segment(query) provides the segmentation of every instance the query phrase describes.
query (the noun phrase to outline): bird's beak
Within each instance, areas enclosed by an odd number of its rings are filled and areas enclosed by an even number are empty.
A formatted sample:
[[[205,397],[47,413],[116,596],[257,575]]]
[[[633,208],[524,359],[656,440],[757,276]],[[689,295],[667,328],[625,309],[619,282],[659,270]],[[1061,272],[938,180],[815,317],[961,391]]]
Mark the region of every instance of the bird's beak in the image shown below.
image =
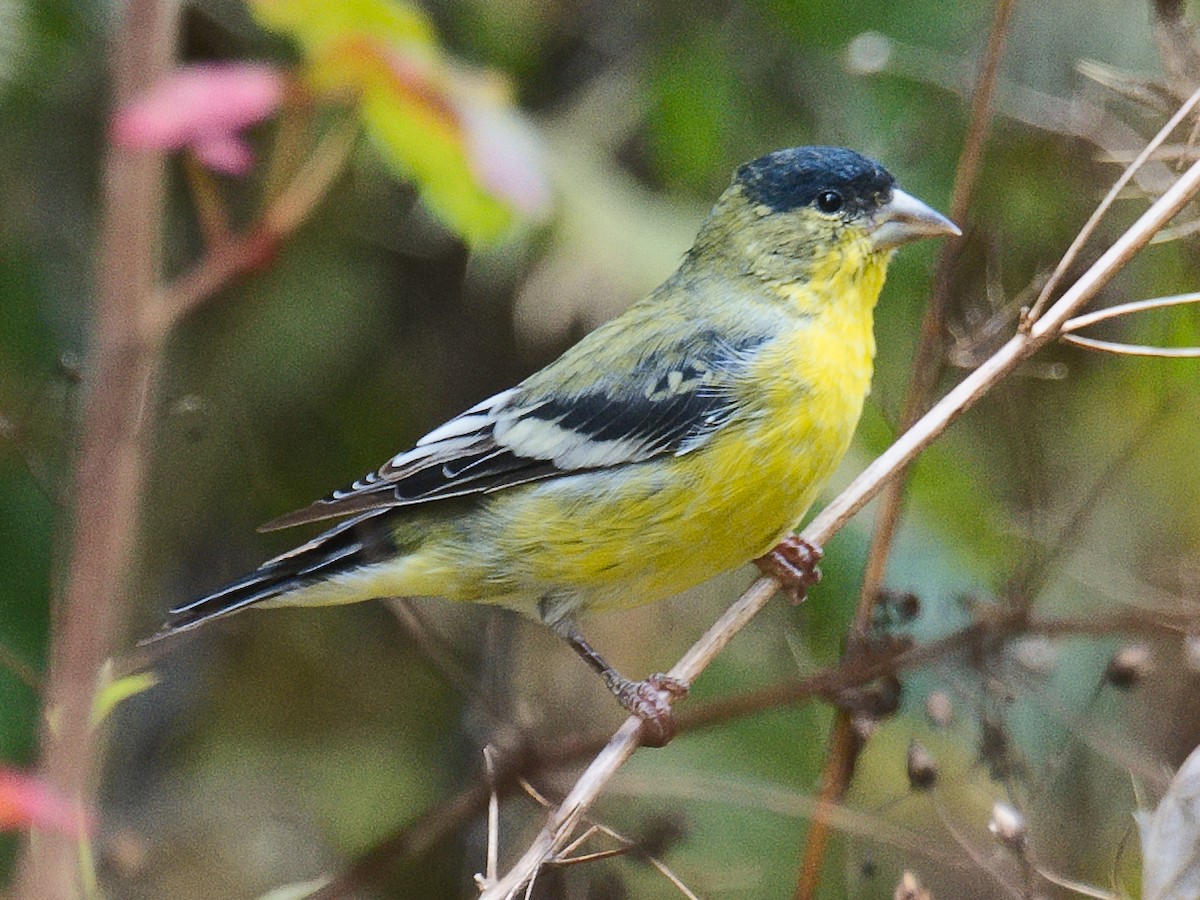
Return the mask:
[[[875,248],[879,250],[893,249],[903,244],[924,238],[940,236],[961,236],[961,230],[949,219],[913,196],[899,189],[893,189],[891,200],[879,208],[872,218],[870,237]]]

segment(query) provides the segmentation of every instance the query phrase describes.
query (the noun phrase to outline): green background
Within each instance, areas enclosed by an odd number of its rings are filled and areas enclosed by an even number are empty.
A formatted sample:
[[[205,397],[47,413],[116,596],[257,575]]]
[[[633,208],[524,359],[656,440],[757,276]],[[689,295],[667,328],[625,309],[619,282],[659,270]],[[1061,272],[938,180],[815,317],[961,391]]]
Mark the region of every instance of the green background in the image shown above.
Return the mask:
[[[450,54],[508,72],[543,142],[556,196],[554,216],[501,246],[472,252],[431,220],[363,142],[324,203],[266,270],[237,283],[188,319],[171,341],[158,393],[138,560],[130,579],[128,646],[154,631],[166,606],[216,586],[290,545],[290,535],[258,535],[255,526],[373,468],[445,418],[529,373],[668,275],[736,164],[781,145],[846,144],[883,161],[908,191],[945,210],[967,118],[966,100],[993,10],[989,3],[449,0],[428,5]],[[158,687],[122,705],[108,725],[99,858],[107,897],[252,897],[332,871],[473,780],[486,742],[543,741],[615,728],[619,711],[577,659],[537,627],[500,611],[419,601],[420,618],[471,687],[456,687],[383,604],[241,615],[153,651]],[[1110,654],[1136,635],[1097,628],[1100,634],[1002,639],[907,673],[899,714],[881,721],[863,760],[826,868],[823,897],[889,897],[902,869],[916,870],[937,897],[1003,897],[1023,884],[1021,867],[987,838],[987,811],[1001,798],[1025,810],[1036,860],[1057,872],[1112,889],[1136,891],[1138,856],[1130,816],[1197,742],[1196,681],[1179,635],[1160,628],[1149,677],[1124,694],[1101,682]],[[925,641],[963,627],[978,610],[1021,601],[1040,615],[1099,621],[1116,611],[1192,611],[1200,582],[1199,362],[1109,357],[1053,346],[970,412],[917,465],[887,585],[920,596],[921,615],[892,629]],[[93,287],[99,173],[109,106],[105,49],[109,4],[4,0],[0,23],[0,644],[38,670],[44,663],[54,584],[69,551],[63,544]],[[978,195],[951,293],[949,385],[1008,336],[1025,288],[1053,265],[1119,171],[1103,155],[1153,133],[1168,112],[1104,89],[1075,70],[1083,58],[1148,79],[1160,77],[1149,4],[1062,0],[1021,5],[1012,26]],[[820,702],[727,721],[636,757],[596,808],[595,819],[648,844],[700,897],[789,897],[833,712]],[[696,685],[691,703],[784,682],[837,661],[864,562],[871,519],[863,514],[826,548],[825,577],[801,609],[772,602]],[[892,440],[938,246],[906,248],[893,265],[879,312],[876,386],[856,442],[831,492]],[[624,672],[665,670],[750,580],[749,570],[726,575],[681,599],[588,622],[589,637]],[[484,820],[474,818],[426,851],[398,859],[369,897],[467,897],[484,862]],[[282,57],[237,2],[190,5],[180,50],[187,59]],[[637,854],[547,874],[543,897],[674,897],[679,894]],[[1101,294],[1099,305],[1190,290],[1198,281],[1194,240],[1151,247]],[[0,761],[32,762],[38,697],[7,668],[0,668]],[[1096,332],[1113,340],[1200,344],[1200,316],[1191,307],[1117,323]],[[176,169],[165,249],[174,273],[196,257],[200,240]],[[903,756],[915,736],[939,758],[942,786],[931,796],[908,791]],[[533,801],[513,799],[501,815],[501,851],[516,854],[543,818]],[[935,732],[921,714],[931,690],[952,696],[956,721]],[[1123,199],[1094,246],[1102,248],[1145,204]],[[570,768],[538,776],[538,789],[555,796],[569,785]],[[227,183],[236,203],[252,209],[253,187]],[[863,53],[885,47],[880,70],[864,72]],[[984,736],[999,733],[1004,751],[985,753]]]

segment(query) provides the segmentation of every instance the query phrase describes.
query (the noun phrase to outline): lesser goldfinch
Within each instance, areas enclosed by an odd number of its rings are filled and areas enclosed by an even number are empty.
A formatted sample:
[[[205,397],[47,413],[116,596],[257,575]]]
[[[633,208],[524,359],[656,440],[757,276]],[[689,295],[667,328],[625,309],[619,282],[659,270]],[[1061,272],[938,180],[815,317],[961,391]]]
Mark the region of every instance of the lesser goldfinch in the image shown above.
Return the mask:
[[[639,682],[621,676],[584,640],[577,624],[581,613],[634,606],[667,597],[750,560],[802,587],[812,582],[819,551],[789,538],[847,449],[869,388],[875,349],[872,314],[894,249],[918,238],[961,233],[951,221],[902,190],[881,165],[845,148],[805,147],[776,151],[738,167],[677,270],[657,289],[516,386],[479,403],[434,430],[370,474],[302,510],[267,523],[265,530],[342,517],[341,523],[213,593],[173,608],[163,633],[177,632],[249,606],[332,605],[388,596],[429,596],[506,606],[537,617],[565,639],[601,676],[622,705],[643,719],[643,740],[660,744],[671,736],[670,702],[688,688],[661,674]]]

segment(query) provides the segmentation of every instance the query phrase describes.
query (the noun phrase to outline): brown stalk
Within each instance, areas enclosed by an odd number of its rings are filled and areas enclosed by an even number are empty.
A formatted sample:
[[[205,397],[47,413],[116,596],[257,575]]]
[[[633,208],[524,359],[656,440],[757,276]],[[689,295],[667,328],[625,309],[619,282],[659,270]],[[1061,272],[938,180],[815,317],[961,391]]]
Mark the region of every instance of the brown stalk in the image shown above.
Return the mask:
[[[165,172],[161,156],[111,148],[104,169],[103,209],[97,260],[96,313],[83,413],[81,450],[75,480],[71,559],[61,604],[54,611],[45,714],[55,727],[43,726],[40,772],[60,793],[90,806],[97,758],[95,735],[88,722],[100,667],[116,648],[122,625],[125,589],[136,536],[137,503],[144,474],[147,406],[161,341],[146,332],[147,312],[156,299]],[[127,0],[112,39],[114,100],[118,105],[131,99],[167,72],[172,62],[178,9],[173,0]],[[72,839],[47,833],[27,845],[18,869],[16,896],[29,900],[68,898],[77,895],[78,849]]]
[[[992,120],[992,102],[1016,0],[998,0],[973,96],[970,119],[955,178],[949,215],[954,222],[966,224],[979,174],[983,152]],[[818,811],[806,835],[794,896],[799,900],[807,900],[815,895],[830,834],[830,823],[821,811],[838,807],[852,777],[861,746],[852,729],[850,712],[840,708],[835,717],[818,799]],[[951,276],[961,248],[960,242],[948,242],[942,249],[934,275],[931,298],[924,317],[910,379],[900,419],[899,430],[906,431],[925,411],[944,370],[943,353],[944,318],[950,295]],[[883,579],[899,520],[907,481],[907,466],[886,488],[878,512],[857,605],[845,652],[852,654],[868,626]]]
[[[75,480],[70,564],[61,606],[54,610],[40,772],[58,791],[91,807],[99,754],[96,736],[89,723],[100,668],[117,648],[123,623],[126,590],[137,536],[138,504],[147,458],[146,439],[152,417],[154,385],[167,336],[179,320],[233,280],[265,264],[281,241],[304,221],[342,169],[357,131],[349,122],[327,136],[253,228],[232,237],[211,223],[225,220],[215,212],[216,194],[204,188],[197,200],[216,240],[196,267],[166,288],[160,287],[165,163],[161,154],[110,148],[105,165],[101,236],[97,253],[96,315],[83,415],[81,449]],[[168,73],[172,63],[179,10],[177,0],[126,0],[112,39],[114,107],[127,103]],[[17,868],[17,895],[25,900],[54,900],[76,896],[81,850],[65,837],[46,833],[28,844]]]

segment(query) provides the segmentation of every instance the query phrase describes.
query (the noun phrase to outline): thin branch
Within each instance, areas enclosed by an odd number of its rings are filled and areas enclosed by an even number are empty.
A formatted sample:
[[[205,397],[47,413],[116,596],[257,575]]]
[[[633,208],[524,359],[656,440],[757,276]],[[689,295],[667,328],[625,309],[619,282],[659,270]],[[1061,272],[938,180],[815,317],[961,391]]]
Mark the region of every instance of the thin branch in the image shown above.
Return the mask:
[[[990,129],[992,100],[1010,22],[1016,6],[1015,0],[1002,0],[997,5],[973,100],[971,118],[956,175],[949,216],[956,222],[967,222],[979,173],[983,147]],[[941,361],[945,308],[948,301],[951,276],[961,245],[956,242],[947,242],[940,255],[934,277],[931,298],[921,325],[920,336],[899,425],[900,432],[909,428],[925,410],[942,371]],[[870,618],[875,596],[881,584],[899,515],[906,473],[901,473],[885,495],[876,524],[854,620],[854,630],[861,632]]]
[[[1158,347],[1105,341],[1072,334],[1076,330],[1103,321],[1144,311],[1187,304],[1200,303],[1200,293],[1190,293],[1121,304],[1076,317],[1065,323],[1062,328],[1061,342],[1088,349],[1121,355],[1166,358],[1200,358],[1200,347]]]
[[[196,156],[190,153],[184,153],[182,160],[183,172],[189,188],[198,223],[207,246],[219,246],[229,241],[234,233],[222,198],[217,180]]]
[[[418,614],[411,600],[401,597],[387,598],[384,602],[427,661],[447,683],[464,696],[481,705],[492,719],[499,720],[501,716],[487,697],[481,696],[474,681],[453,656],[452,651],[432,633]]]
[[[1200,358],[1200,347],[1162,347],[1146,345],[1137,345],[1106,341],[1070,334],[1065,334],[1059,339],[1064,343],[1087,349],[1120,355],[1146,357],[1169,358]]]
[[[274,200],[256,223],[237,236],[211,246],[198,265],[165,288],[154,307],[148,327],[157,333],[165,333],[179,320],[238,277],[254,270],[269,261],[282,241],[298,228],[315,208],[344,168],[357,133],[353,121],[347,120],[331,130],[322,140],[306,163]]]
[[[1121,895],[1081,882],[1057,874],[1041,866],[1034,864],[1033,869],[1043,879],[1059,887],[1063,888],[1081,896],[1092,898],[1096,900],[1121,900]]]
[[[279,236],[286,235],[297,229],[321,200],[343,169],[359,133],[358,121],[350,116],[346,116],[326,133],[299,171],[271,201],[262,220],[262,226],[266,231]]]
[[[1027,618],[1019,609],[989,610],[958,631],[898,653],[863,654],[800,679],[698,703],[679,712],[676,729],[683,735],[780,708],[799,706],[820,698],[834,703],[851,690],[886,676],[934,664],[978,645],[985,636],[992,640],[1025,635],[1049,638],[1133,636],[1160,637],[1165,633],[1175,636],[1195,631],[1200,624],[1200,611],[1137,608],[1110,614],[1040,620]],[[523,778],[561,769],[600,751],[609,739],[606,734],[569,734],[549,744],[511,749],[496,761],[497,776],[491,781],[483,775],[450,799],[436,802],[424,813],[376,844],[324,884],[309,900],[341,900],[377,881],[388,864],[397,859],[418,857],[486,810],[492,791],[503,798],[519,787],[535,799],[540,796]]]
[[[42,675],[27,661],[16,652],[0,642],[0,668],[6,669],[15,676],[35,694],[40,695],[44,688]]]
[[[1079,74],[1116,95],[1148,110],[1165,114],[1176,107],[1178,100],[1162,85],[1152,80],[1139,77],[1095,60],[1085,59],[1077,62],[1075,69]]]
[[[41,774],[63,795],[89,807],[98,759],[95,732],[88,726],[98,671],[114,650],[123,622],[125,589],[133,553],[154,386],[166,336],[177,320],[241,273],[267,261],[283,235],[296,227],[333,182],[349,152],[354,137],[341,127],[334,130],[263,217],[262,227],[213,247],[198,268],[164,291],[160,288],[162,219],[165,184],[163,154],[109,147],[104,176],[104,204],[97,259],[97,300],[79,460],[75,478],[71,557],[61,609],[55,610],[45,710],[55,712],[56,729],[43,731]],[[179,11],[178,0],[127,0],[119,11],[119,23],[112,40],[114,103],[119,107],[166,75],[172,63]],[[76,895],[79,851],[68,838],[48,833],[29,843],[17,871],[17,894],[26,900],[55,900]],[[211,194],[199,197],[205,230],[220,240]]]
[[[495,786],[495,766],[493,749],[489,746],[484,748],[484,754],[486,774],[490,787],[488,805],[488,836],[485,873],[480,884],[490,884],[496,882],[498,875],[499,837],[499,806],[498,797]]]
[[[1163,244],[1178,241],[1200,232],[1200,219],[1192,219],[1163,230],[1151,243],[1156,244]]]
[[[1103,153],[1137,152],[1142,149],[1145,140],[1133,128],[1114,116],[1102,105],[1090,103],[1078,96],[1065,98],[1035,90],[1018,82],[1007,81],[1002,76],[998,81],[995,105],[997,115],[1057,136],[1086,141]],[[966,95],[961,73],[965,64],[957,61],[947,63],[935,52],[894,41],[889,42],[894,51],[881,71],[940,88],[956,95]],[[1171,182],[1171,171],[1160,163],[1140,169],[1135,178],[1141,188],[1149,192]]]
[[[1003,873],[997,870],[993,860],[989,860],[956,826],[946,811],[942,803],[936,802],[933,807],[942,824],[960,849],[964,851],[978,870],[984,872],[1003,890],[1017,900],[1028,900],[1028,895],[1020,891],[1005,878]]]
[[[852,484],[820,512],[805,531],[804,537],[821,544],[879,492],[878,480],[891,478],[896,468],[916,457],[929,443],[987,392],[1029,357],[1058,337],[1061,326],[1088,302],[1147,244],[1153,235],[1190,202],[1200,188],[1200,162],[1186,170],[1172,186],[1066,291],[1026,333],[1017,334],[937,403],[921,420],[867,467]]]
[[[1109,307],[1075,317],[1064,324],[1061,330],[1065,333],[1069,333],[1096,323],[1118,317],[1149,310],[1196,303],[1200,303],[1200,292],[1184,294],[1130,302]]]
[[[1174,131],[1179,124],[1187,118],[1200,100],[1199,88],[1185,102],[1142,150],[1112,186],[1075,238],[1044,285],[1037,299],[1023,319],[1023,327],[1027,326],[1038,318],[1069,268],[1075,261],[1082,248],[1092,236],[1101,220],[1135,175]]]
[[[601,823],[594,823],[580,838],[564,849],[562,856],[552,861],[554,865],[564,866],[581,864],[626,855],[639,849],[638,842]],[[684,883],[664,862],[654,855],[643,853],[642,858],[659,872],[688,900],[700,900]],[[605,834],[623,846],[606,850],[597,851],[580,856],[570,856],[574,851],[596,833]]]
[[[983,152],[991,126],[993,100],[1016,0],[998,0],[972,98],[971,113],[952,192],[950,218],[966,225],[978,180]],[[830,833],[829,821],[820,811],[839,804],[851,779],[861,745],[853,732],[850,712],[839,709],[834,721],[819,794],[820,806],[806,835],[795,892],[797,900],[814,897],[819,882]],[[945,311],[949,301],[952,273],[962,247],[961,242],[947,242],[941,251],[934,276],[931,297],[924,316],[899,425],[901,432],[911,426],[926,409],[944,369]],[[847,648],[849,653],[868,626],[882,582],[898,525],[907,481],[907,471],[901,471],[885,492],[875,523]]]
[[[1088,488],[1073,498],[1073,508],[1057,530],[1040,548],[1008,583],[1003,592],[1005,596],[1031,598],[1040,594],[1049,576],[1052,564],[1061,559],[1065,550],[1078,536],[1098,508],[1101,497],[1121,481],[1121,474],[1126,471],[1134,455],[1146,446],[1146,442],[1170,404],[1163,399],[1136,424],[1120,449],[1105,463]]]
[[[1196,148],[1187,144],[1162,144],[1149,158],[1154,161],[1167,162],[1190,162],[1196,159]],[[1127,165],[1138,157],[1140,150],[1123,150],[1103,151],[1097,155],[1096,159],[1100,162]]]
[[[1062,325],[1090,301],[1137,252],[1200,191],[1200,163],[1192,165],[1026,332],[1019,333],[931,408],[929,412],[873,462],[802,531],[802,538],[821,546],[878,493],[902,469],[987,392],[1048,343],[1057,338]],[[564,801],[519,860],[500,881],[481,895],[482,900],[506,900],[521,891],[542,865],[567,843],[587,810],[638,746],[640,722],[632,716],[624,723],[576,782]],[[694,681],[746,623],[770,600],[780,585],[772,578],[758,578],[668,673],[684,681]]]

